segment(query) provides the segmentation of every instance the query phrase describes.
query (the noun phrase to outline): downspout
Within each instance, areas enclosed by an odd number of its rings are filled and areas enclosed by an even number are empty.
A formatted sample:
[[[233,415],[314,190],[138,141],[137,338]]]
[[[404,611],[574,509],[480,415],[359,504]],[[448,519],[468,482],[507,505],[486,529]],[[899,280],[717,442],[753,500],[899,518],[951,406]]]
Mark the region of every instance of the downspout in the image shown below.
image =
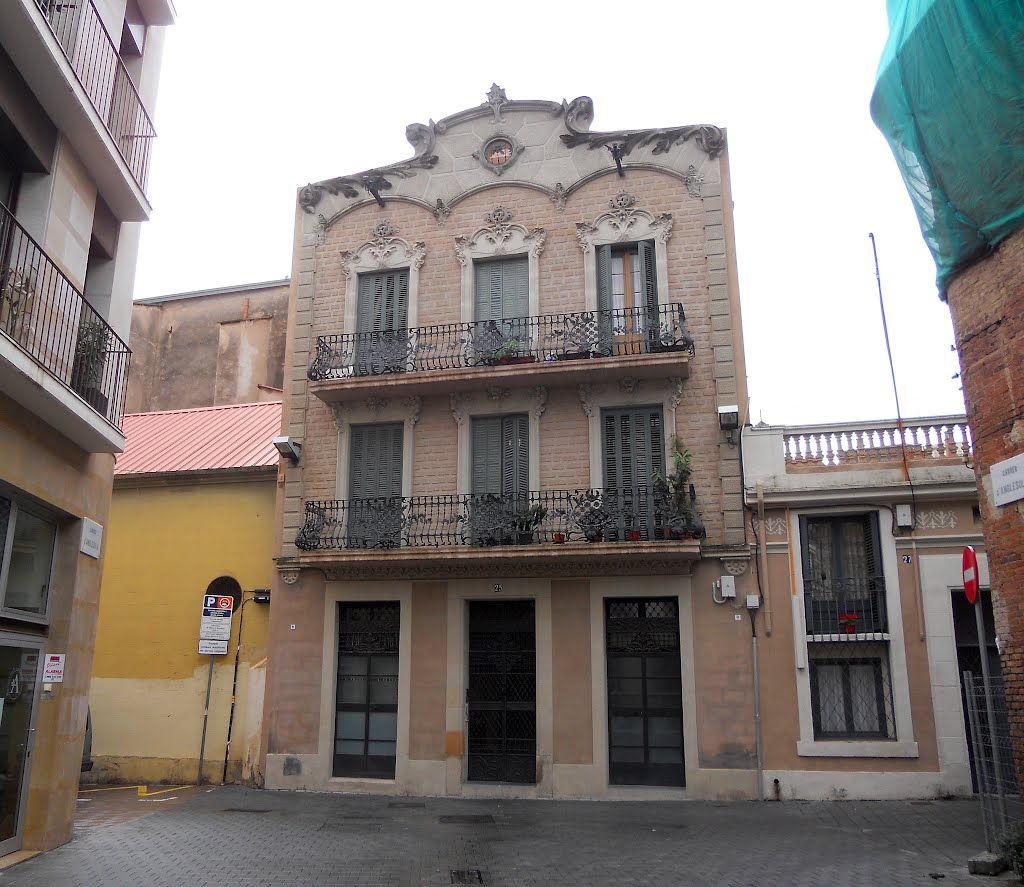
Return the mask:
[[[765,633],[769,638],[772,634],[772,612],[770,604],[770,583],[767,568],[766,543],[763,538],[758,538],[758,571],[761,578],[762,595],[765,614]],[[763,536],[765,532],[764,505],[764,497],[763,482],[758,481],[756,485],[757,509],[757,517]]]

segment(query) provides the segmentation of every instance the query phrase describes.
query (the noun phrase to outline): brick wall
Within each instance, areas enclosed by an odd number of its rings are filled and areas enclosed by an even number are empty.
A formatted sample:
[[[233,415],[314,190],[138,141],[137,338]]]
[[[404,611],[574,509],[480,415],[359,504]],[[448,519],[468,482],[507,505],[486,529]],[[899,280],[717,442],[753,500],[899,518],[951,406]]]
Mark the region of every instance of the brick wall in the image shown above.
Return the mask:
[[[962,273],[949,288],[948,296],[962,368],[962,376],[968,415],[974,438],[974,465],[979,487],[984,533],[993,593],[997,632],[1002,644],[1002,664],[1007,683],[1007,699],[1011,712],[1018,780],[1024,785],[1024,502],[993,508],[989,479],[992,464],[1024,452],[1024,230],[1020,230],[1003,243],[994,254]]]

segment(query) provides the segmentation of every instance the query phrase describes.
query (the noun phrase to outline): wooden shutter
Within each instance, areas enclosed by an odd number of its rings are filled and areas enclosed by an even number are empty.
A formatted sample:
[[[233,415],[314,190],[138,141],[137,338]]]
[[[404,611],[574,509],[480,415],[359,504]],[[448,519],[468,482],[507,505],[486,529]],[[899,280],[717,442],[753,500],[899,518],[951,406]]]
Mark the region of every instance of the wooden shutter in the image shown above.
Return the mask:
[[[477,496],[486,495],[500,495],[502,485],[502,417],[472,418],[472,493]]]
[[[409,278],[407,269],[376,274],[360,275],[358,289],[357,332],[361,334],[376,332],[406,330],[408,321]]]
[[[479,321],[497,321],[507,318],[527,317],[529,313],[529,265],[527,257],[522,256],[498,261],[480,262],[474,264],[475,311],[474,320]]]
[[[612,309],[611,278],[611,245],[598,246],[596,251],[597,257],[597,302],[598,310],[605,311]]]
[[[399,424],[354,426],[351,429],[350,448],[350,476],[349,499],[359,499],[386,497],[398,497],[402,496],[403,426]]]
[[[658,303],[657,280],[657,273],[654,241],[642,241],[637,244],[641,275],[641,284],[644,289],[644,306],[650,314],[656,314]]]
[[[643,486],[649,493],[654,472],[664,470],[664,435],[661,409],[656,407],[603,411],[604,481],[606,489],[634,490]]]
[[[510,496],[524,494],[528,491],[529,478],[528,418],[524,413],[513,416],[477,418],[472,419],[472,494],[477,495],[495,495]]]

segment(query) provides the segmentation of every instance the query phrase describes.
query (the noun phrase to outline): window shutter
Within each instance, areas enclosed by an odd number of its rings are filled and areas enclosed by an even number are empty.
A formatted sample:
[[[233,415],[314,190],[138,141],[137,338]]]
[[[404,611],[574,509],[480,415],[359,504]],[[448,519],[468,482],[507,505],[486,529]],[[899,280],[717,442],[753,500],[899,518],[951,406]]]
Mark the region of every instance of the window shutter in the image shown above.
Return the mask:
[[[374,295],[376,280],[375,275],[361,275],[358,280],[357,333],[362,334],[370,332],[374,329]]]
[[[657,274],[654,241],[642,241],[637,244],[641,271],[641,279],[644,290],[644,304],[649,314],[656,314],[658,304],[657,281]]]
[[[527,257],[523,256],[503,262],[503,316],[510,318],[522,318],[529,316],[529,265]]]
[[[499,495],[502,490],[502,428],[500,416],[499,417],[473,418],[472,425],[472,493],[476,495]]]
[[[511,496],[525,496],[529,487],[529,466],[528,421],[527,416],[520,414],[502,418],[502,493]]]
[[[870,513],[862,516],[862,523],[864,535],[864,545],[867,574],[873,578],[882,576],[880,553],[878,521],[876,513]]]
[[[358,290],[357,333],[365,333],[406,330],[408,321],[409,278],[407,269],[376,274],[360,275]]]
[[[597,284],[598,310],[605,311],[610,310],[612,306],[611,287],[611,245],[602,245],[597,248]]]
[[[619,465],[620,461],[619,446],[619,429],[618,414],[612,412],[604,413],[604,485],[606,489],[616,489],[619,485],[620,474]]]
[[[661,410],[653,410],[648,413],[649,445],[649,454],[646,475],[637,482],[644,484],[650,492],[654,474],[662,472],[665,466],[664,457],[664,437]]]
[[[606,488],[629,490],[645,487],[649,492],[654,472],[664,470],[664,434],[661,410],[656,408],[641,408],[630,410],[607,411],[603,414],[604,430],[604,475]]]
[[[497,321],[502,319],[502,270],[500,261],[475,263],[474,269],[475,277],[475,308],[474,321]]]
[[[349,499],[360,499],[401,496],[403,449],[403,428],[401,424],[385,425],[353,426],[351,430],[350,447],[350,476]]]

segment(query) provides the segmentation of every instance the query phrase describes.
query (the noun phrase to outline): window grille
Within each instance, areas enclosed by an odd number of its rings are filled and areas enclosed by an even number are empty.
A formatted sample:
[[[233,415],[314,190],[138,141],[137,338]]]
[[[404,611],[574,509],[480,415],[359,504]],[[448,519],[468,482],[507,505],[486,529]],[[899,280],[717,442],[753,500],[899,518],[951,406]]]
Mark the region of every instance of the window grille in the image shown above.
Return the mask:
[[[814,642],[807,644],[814,732],[814,739],[895,740],[896,732],[888,646],[886,642]]]

